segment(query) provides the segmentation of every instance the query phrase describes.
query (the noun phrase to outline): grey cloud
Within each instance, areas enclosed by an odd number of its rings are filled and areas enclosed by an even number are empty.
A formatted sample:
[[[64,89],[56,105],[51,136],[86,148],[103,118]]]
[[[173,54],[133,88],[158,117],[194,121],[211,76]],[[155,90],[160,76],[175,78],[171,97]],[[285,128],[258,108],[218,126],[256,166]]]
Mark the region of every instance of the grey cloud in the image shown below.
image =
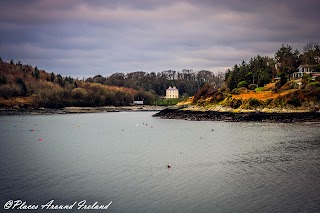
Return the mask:
[[[201,69],[209,69],[215,71],[220,71],[244,60],[248,60],[258,54],[272,56],[282,43],[288,43],[295,48],[301,49],[308,41],[319,41],[318,31],[320,31],[318,21],[320,16],[317,11],[320,6],[318,2],[313,0],[301,1],[294,0],[246,1],[220,0],[155,1],[145,0],[138,1],[120,0],[102,1],[73,0],[65,1],[59,0],[51,1],[47,0],[11,1],[0,1],[1,12],[0,17],[0,55],[4,60],[12,58],[36,65],[44,69],[49,69],[66,75],[81,76],[88,76],[98,74],[109,75],[114,72],[127,72],[139,70],[150,71],[159,71],[167,69],[175,69],[180,70],[184,68]]]

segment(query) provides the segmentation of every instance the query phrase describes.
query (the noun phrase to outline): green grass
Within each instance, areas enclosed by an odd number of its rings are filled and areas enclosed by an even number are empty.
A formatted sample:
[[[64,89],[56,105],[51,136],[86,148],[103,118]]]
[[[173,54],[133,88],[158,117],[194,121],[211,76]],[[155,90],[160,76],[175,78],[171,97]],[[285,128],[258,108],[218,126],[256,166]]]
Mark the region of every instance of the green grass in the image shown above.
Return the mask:
[[[263,88],[265,87],[258,87],[254,90],[257,92],[259,92],[263,91]]]
[[[313,81],[307,83],[310,85],[315,85],[319,87],[320,86],[320,82],[316,81],[311,82]]]
[[[171,106],[175,105],[179,102],[185,100],[184,98],[181,98],[177,99],[159,99],[155,101],[155,105],[162,106]]]

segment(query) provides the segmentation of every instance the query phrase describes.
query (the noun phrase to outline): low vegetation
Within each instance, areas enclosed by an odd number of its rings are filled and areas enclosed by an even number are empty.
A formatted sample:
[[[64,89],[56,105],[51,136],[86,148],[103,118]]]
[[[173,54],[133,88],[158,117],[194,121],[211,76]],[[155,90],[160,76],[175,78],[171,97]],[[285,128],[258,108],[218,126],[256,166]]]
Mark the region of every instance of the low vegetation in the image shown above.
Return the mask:
[[[155,105],[160,106],[172,106],[178,104],[180,102],[184,101],[185,99],[186,98],[170,99],[163,98],[159,99],[155,101]]]

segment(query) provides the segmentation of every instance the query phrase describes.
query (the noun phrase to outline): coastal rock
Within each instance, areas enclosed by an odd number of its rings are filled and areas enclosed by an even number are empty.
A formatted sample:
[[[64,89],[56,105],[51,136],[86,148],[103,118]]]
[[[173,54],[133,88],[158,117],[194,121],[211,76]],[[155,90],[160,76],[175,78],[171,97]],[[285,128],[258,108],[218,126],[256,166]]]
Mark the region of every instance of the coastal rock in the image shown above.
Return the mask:
[[[187,110],[173,109],[167,108],[153,115],[154,117],[158,117],[166,119],[179,119],[201,121],[220,121],[243,122],[247,122],[251,121],[258,122],[279,122],[283,123],[304,122],[320,122],[320,112],[297,112],[279,113],[251,112],[241,113],[243,112],[237,113],[229,112],[207,111],[197,111]]]

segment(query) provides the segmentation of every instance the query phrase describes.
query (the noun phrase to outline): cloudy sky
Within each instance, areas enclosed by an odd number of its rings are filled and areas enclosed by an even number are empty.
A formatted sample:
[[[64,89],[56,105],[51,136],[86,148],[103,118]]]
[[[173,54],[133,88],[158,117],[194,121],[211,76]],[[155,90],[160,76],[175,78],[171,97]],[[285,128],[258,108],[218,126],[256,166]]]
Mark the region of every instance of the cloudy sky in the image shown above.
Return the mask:
[[[131,72],[135,71],[158,72],[169,69],[180,70],[184,69],[222,71],[243,60],[247,61],[258,54],[272,57],[282,44],[288,44],[295,48],[301,50],[306,43],[313,41],[320,43],[320,0],[312,0],[188,0],[182,1],[174,0],[0,0],[0,55],[2,59],[7,61],[11,59],[36,66],[41,69],[75,77],[87,77],[99,74],[106,76],[116,72]]]

